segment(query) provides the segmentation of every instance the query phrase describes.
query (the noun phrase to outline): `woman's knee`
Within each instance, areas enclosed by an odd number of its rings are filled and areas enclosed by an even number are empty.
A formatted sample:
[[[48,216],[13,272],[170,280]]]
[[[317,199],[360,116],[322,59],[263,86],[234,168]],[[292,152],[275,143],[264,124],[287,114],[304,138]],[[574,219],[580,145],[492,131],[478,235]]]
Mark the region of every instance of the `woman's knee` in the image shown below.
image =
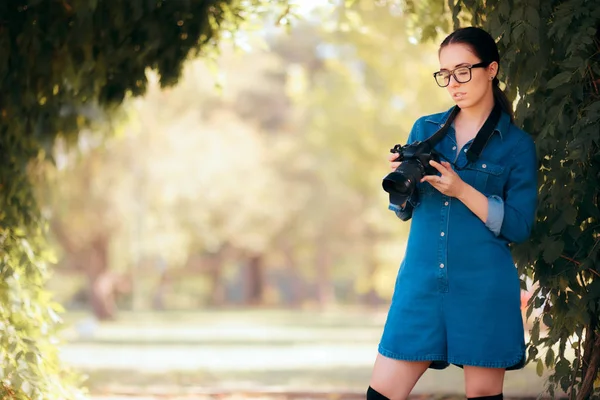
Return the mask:
[[[398,400],[406,399],[419,379],[429,366],[431,361],[405,361],[392,359],[378,354],[375,363],[370,383],[370,388],[367,392],[367,398],[370,400],[383,400],[387,399]]]
[[[489,396],[497,396],[502,394],[505,373],[505,369],[464,366],[465,382],[465,389],[467,398],[485,398]]]

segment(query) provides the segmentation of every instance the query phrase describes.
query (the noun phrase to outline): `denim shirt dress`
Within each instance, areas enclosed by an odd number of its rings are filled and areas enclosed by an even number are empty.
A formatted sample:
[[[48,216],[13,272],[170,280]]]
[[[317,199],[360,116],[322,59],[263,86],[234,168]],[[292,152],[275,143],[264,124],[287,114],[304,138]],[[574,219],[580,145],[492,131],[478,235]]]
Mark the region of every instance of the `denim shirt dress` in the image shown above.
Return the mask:
[[[523,242],[528,238],[534,221],[537,201],[537,160],[535,146],[531,137],[512,123],[508,114],[503,112],[494,132],[477,161],[469,162],[465,154],[472,140],[458,150],[453,126],[436,146],[436,150],[453,163],[453,168],[463,180],[488,198],[489,209],[487,221],[483,222],[458,199],[444,195],[426,182],[418,184],[418,188],[404,207],[392,204],[388,207],[404,220],[412,219],[405,256],[400,266],[390,307],[378,350],[384,356],[395,359],[413,361],[432,361],[430,368],[444,369],[448,364],[511,369],[523,368],[525,360],[524,330],[520,307],[520,281],[509,247],[510,243]],[[451,110],[419,118],[410,132],[408,142],[423,141],[435,133],[447,119]]]

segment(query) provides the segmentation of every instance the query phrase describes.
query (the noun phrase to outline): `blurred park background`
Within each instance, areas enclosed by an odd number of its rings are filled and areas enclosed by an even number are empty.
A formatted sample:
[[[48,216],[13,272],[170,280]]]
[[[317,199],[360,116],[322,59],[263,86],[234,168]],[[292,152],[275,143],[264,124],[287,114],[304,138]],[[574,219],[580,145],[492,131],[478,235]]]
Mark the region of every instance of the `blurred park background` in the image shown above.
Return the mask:
[[[147,94],[125,101],[119,114],[109,123],[110,135],[85,129],[75,146],[57,148],[55,168],[45,169],[38,195],[49,218],[52,242],[58,256],[51,283],[59,301],[71,310],[91,309],[100,320],[118,317],[118,310],[196,310],[209,308],[274,307],[323,309],[335,305],[384,307],[389,299],[409,226],[400,222],[387,208],[387,194],[381,189],[381,180],[389,171],[386,157],[394,143],[405,143],[408,131],[418,116],[447,109],[452,104],[445,91],[436,86],[431,73],[437,69],[437,46],[417,44],[409,37],[403,16],[391,14],[387,8],[374,6],[362,16],[361,31],[340,29],[331,8],[309,8],[290,30],[272,27],[239,33],[234,42],[226,41],[212,60],[189,60],[177,85],[161,91],[156,75],[148,70]]]
[[[33,257],[34,239],[13,243],[11,256],[22,264],[29,287],[19,285],[12,269],[4,269],[3,304],[14,304],[10,323],[22,329],[12,345],[14,329],[2,331],[2,346],[19,377],[10,384],[27,390],[21,376],[44,376],[49,383],[45,393],[60,393],[62,375],[52,360],[42,373],[43,353],[26,335],[54,344],[60,341],[59,359],[85,377],[83,384],[98,399],[116,395],[177,396],[215,396],[287,393],[285,398],[363,398],[410,226],[387,209],[387,198],[380,181],[389,171],[386,156],[395,144],[404,143],[415,120],[422,115],[443,111],[454,105],[444,89],[437,87],[431,74],[438,69],[438,43],[460,19],[444,2],[289,0],[284,13],[274,19],[275,4],[241,1],[242,7],[253,8],[242,25],[222,27],[218,40],[200,53],[187,54],[178,80],[175,49],[160,59],[158,69],[144,66],[134,85],[116,89],[105,81],[90,81],[91,88],[107,105],[116,98],[119,108],[108,113],[92,104],[78,108],[75,117],[76,135],[65,135],[57,128],[38,156],[29,154],[27,171],[48,235],[47,251]],[[565,348],[566,338],[575,334],[564,327],[547,342],[556,350],[529,349],[530,362],[523,371],[507,373],[505,396],[533,399],[544,390],[545,380],[557,361],[562,388],[568,388],[572,356],[582,357],[580,324],[590,322],[567,308],[556,311],[557,318],[567,314],[565,326],[576,326],[580,341]],[[595,278],[561,277],[543,263],[523,281],[523,317],[536,345],[553,322],[552,317],[533,323],[533,318],[548,310],[551,285],[570,290]],[[428,371],[414,390],[418,395],[463,397],[463,370],[452,366],[444,371]],[[511,14],[505,0],[494,12],[524,28],[504,37],[504,44],[528,46],[519,35],[538,35],[539,15],[528,11]],[[548,239],[531,246],[528,261],[543,257],[547,263],[560,262],[565,243]],[[98,76],[139,72],[139,65],[106,72],[110,51],[95,59]],[[176,20],[182,48],[194,30],[193,15]],[[513,68],[539,68],[539,60],[526,65],[513,62],[520,52],[511,47],[507,55],[520,86],[529,84]],[[60,104],[69,85],[51,88],[63,118],[69,119],[70,99]],[[68,19],[77,8],[85,22],[85,2],[55,1]],[[561,232],[575,223],[576,210],[563,205],[559,219]],[[87,83],[84,71],[64,67],[71,84]],[[147,8],[147,24],[155,23],[155,8],[132,2],[133,13]],[[47,322],[65,321],[57,338],[48,335]],[[473,24],[487,11],[482,2],[473,2]],[[8,238],[20,238],[21,226],[38,226],[14,221]],[[90,56],[73,45],[72,66]],[[127,16],[115,10],[117,32],[127,25]],[[123,57],[123,51],[147,51],[128,43],[124,50],[114,49],[113,57]],[[51,267],[46,292],[36,292],[44,281],[46,260]],[[177,6],[158,0],[154,3],[180,16]],[[595,311],[569,297],[569,303],[584,313]],[[39,97],[25,112],[44,106],[49,97]],[[532,276],[548,285],[538,296]],[[540,146],[552,147],[556,144],[550,133]],[[524,119],[536,110],[526,105],[520,111]],[[2,123],[19,132],[18,119]],[[43,306],[29,312],[29,297]],[[532,301],[533,316],[526,318],[526,302]],[[28,366],[16,364],[25,350]],[[558,193],[552,195],[570,202],[571,196]],[[554,81],[566,84],[573,74]],[[553,164],[545,170],[567,171]],[[528,88],[519,95],[535,96]]]
[[[50,224],[52,241],[58,256],[49,286],[67,310],[68,332],[65,359],[91,376],[88,383],[93,392],[167,392],[203,389],[321,391],[364,392],[409,228],[387,209],[387,195],[381,188],[381,178],[389,171],[385,155],[395,143],[405,143],[409,129],[420,115],[442,111],[452,106],[446,91],[437,87],[431,75],[438,68],[436,44],[421,44],[408,33],[406,16],[375,5],[362,9],[360,29],[341,25],[334,6],[314,1],[300,4],[301,19],[286,30],[271,26],[243,32],[220,46],[221,53],[210,59],[189,59],[177,86],[161,90],[156,75],[149,70],[147,94],[125,101],[119,117],[110,122],[110,136],[90,130],[82,132],[76,147],[58,149],[55,164],[38,188]],[[427,392],[462,393],[462,373],[430,373]],[[514,393],[535,395],[542,385],[528,386],[526,375],[518,377]]]

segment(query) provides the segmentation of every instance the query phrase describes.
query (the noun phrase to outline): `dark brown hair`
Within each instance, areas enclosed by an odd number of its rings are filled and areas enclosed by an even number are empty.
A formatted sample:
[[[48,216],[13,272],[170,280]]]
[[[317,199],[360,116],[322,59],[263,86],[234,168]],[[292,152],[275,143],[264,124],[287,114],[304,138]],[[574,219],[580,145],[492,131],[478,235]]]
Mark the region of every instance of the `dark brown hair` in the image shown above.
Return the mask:
[[[490,34],[481,28],[473,27],[465,27],[457,30],[446,37],[440,46],[440,51],[445,47],[451,44],[463,44],[468,46],[472,49],[473,53],[479,57],[481,61],[490,63],[496,61],[499,69],[500,62],[499,52],[496,43]],[[495,102],[500,105],[503,111],[509,115],[513,122],[514,116],[512,105],[504,92],[499,86],[499,81],[497,77],[493,78],[493,93]]]

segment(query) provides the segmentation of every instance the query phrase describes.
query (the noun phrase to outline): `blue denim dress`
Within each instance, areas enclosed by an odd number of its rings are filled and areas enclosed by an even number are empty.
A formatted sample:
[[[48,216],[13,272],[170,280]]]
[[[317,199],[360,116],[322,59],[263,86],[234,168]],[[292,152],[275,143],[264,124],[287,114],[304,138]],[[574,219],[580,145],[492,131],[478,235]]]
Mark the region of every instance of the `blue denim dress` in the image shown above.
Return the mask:
[[[502,113],[493,135],[477,161],[469,163],[465,154],[470,143],[458,150],[453,126],[435,148],[447,159],[453,161],[453,168],[463,180],[488,197],[489,205],[488,220],[484,223],[459,200],[442,194],[426,182],[418,184],[418,190],[403,208],[390,203],[390,208],[402,219],[412,218],[405,256],[400,266],[390,307],[378,351],[383,355],[394,359],[414,361],[432,361],[430,368],[443,369],[450,364],[511,369],[523,368],[525,358],[524,328],[520,308],[520,285],[518,273],[511,255],[509,243],[525,241],[529,237],[535,214],[537,199],[537,162],[535,146],[531,137],[513,124],[506,113]],[[440,128],[450,113],[449,111],[419,118],[411,130],[408,141],[425,140]]]

